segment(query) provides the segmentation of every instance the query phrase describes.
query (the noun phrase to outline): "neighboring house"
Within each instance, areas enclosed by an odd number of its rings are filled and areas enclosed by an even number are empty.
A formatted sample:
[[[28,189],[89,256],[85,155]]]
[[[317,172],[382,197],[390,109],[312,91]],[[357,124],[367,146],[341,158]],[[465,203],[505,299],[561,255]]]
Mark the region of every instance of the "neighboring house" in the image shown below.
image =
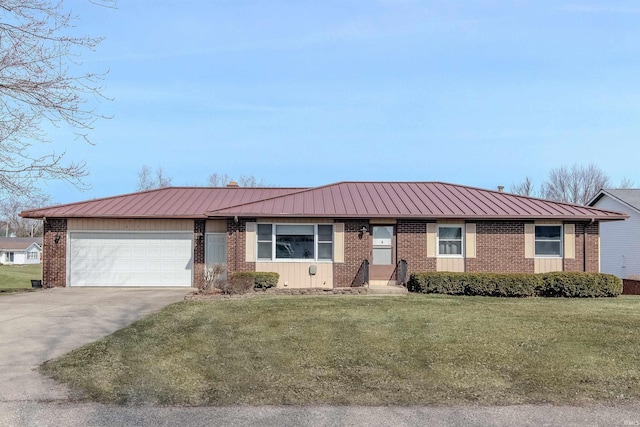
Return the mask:
[[[272,271],[280,274],[279,287],[335,287],[394,284],[407,278],[405,272],[434,271],[500,272],[599,271],[599,226],[601,222],[624,220],[626,215],[612,211],[549,201],[482,189],[436,182],[343,182],[315,188],[167,188],[26,211],[21,216],[44,220],[43,286],[193,286],[202,282],[205,264],[224,263],[229,271]]]
[[[640,277],[640,189],[603,189],[587,204],[600,209],[613,210],[627,214],[630,219],[621,222],[602,223],[601,228],[600,238],[601,246],[601,272],[613,274],[623,279]]]
[[[41,262],[42,246],[42,238],[29,238],[7,237],[0,237],[0,264],[37,264]]]

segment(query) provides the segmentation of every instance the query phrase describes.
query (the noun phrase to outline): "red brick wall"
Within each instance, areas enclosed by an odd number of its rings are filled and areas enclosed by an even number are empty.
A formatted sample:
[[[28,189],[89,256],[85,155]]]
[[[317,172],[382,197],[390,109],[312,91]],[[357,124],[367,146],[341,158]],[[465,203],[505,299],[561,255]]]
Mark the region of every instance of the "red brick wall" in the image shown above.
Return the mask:
[[[255,219],[242,219],[237,222],[233,219],[227,219],[227,246],[228,250],[227,259],[227,269],[230,274],[237,271],[255,271],[256,267],[256,262],[246,262],[246,222],[255,222]]]
[[[43,287],[47,288],[56,287],[66,287],[66,254],[67,232],[67,219],[48,218],[44,223],[43,250]]]
[[[371,240],[369,232],[360,235],[360,230],[363,226],[370,230],[368,220],[338,220],[335,222],[343,222],[345,226],[344,235],[344,249],[345,263],[334,263],[334,287],[362,286],[358,272],[364,260],[370,260],[371,250]]]
[[[465,258],[465,271],[472,272],[523,273],[534,273],[534,260],[525,258],[525,244],[524,223],[512,221],[476,221],[476,258]]]
[[[623,279],[623,289],[622,294],[625,295],[640,295],[640,280]]]
[[[197,287],[204,283],[205,247],[205,220],[198,219],[194,221],[194,252],[193,256],[194,260],[193,286]]]
[[[426,247],[427,249],[427,238],[426,234],[427,228],[427,222],[416,220],[399,220],[396,229],[397,255],[398,262],[403,259],[407,261],[408,275],[412,273],[421,272],[436,271],[436,258],[427,258]]]

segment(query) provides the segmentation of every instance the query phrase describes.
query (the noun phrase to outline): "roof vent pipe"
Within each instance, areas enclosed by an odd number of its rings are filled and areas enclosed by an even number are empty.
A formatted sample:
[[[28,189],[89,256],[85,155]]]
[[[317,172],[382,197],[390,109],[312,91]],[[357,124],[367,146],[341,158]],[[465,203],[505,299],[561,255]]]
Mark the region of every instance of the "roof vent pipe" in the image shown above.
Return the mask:
[[[235,188],[239,187],[238,183],[234,181],[230,181],[227,185],[227,187]]]
[[[498,192],[502,193],[504,189],[504,186],[501,186],[501,185],[497,187]]]

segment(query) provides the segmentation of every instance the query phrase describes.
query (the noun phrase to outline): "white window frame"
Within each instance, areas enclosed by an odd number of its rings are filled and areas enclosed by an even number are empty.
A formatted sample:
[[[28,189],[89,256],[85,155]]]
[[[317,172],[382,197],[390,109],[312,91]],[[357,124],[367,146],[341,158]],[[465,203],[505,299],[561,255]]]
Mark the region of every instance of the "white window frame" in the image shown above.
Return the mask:
[[[554,259],[563,258],[564,254],[564,226],[561,224],[534,224],[534,231],[533,235],[534,247],[534,258],[552,258]],[[536,242],[538,241],[536,238],[536,231],[537,227],[560,227],[560,236],[559,240],[543,240],[548,242],[551,241],[559,241],[559,255],[554,255],[542,254],[538,255],[536,252]]]
[[[9,263],[14,263],[15,261],[15,252],[13,251],[7,251],[9,252],[5,252],[5,261]]]
[[[333,223],[257,223],[256,230],[256,246],[255,250],[257,262],[266,262],[307,263],[311,262],[316,263],[333,263],[335,248],[335,228]],[[304,225],[309,226],[313,226],[314,234],[314,258],[276,258],[276,226],[287,226],[285,225],[296,226]],[[332,254],[331,259],[318,259],[318,245],[319,243],[318,226],[331,226],[332,230],[331,237],[332,235]],[[271,258],[258,258],[258,237],[257,230],[260,225],[271,225]],[[330,243],[327,241],[323,241],[320,243]],[[263,243],[267,241],[260,241]]]
[[[448,224],[442,223],[444,224],[437,224],[436,233],[436,251],[437,257],[442,258],[464,258],[465,250],[465,224],[456,223]],[[461,236],[460,240],[461,244],[461,254],[440,254],[440,228],[455,228],[461,228]],[[450,241],[453,239],[443,239],[446,241]]]
[[[27,260],[37,260],[39,259],[38,252],[34,251],[30,251],[28,252],[27,253]]]

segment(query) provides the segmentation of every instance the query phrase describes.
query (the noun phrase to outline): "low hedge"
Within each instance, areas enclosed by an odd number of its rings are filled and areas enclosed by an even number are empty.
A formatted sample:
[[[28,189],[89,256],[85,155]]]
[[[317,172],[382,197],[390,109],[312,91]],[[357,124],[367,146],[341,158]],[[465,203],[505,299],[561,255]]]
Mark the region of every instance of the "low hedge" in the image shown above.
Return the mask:
[[[455,295],[467,295],[509,297],[545,296],[552,297],[613,297],[619,295],[622,291],[622,283],[620,279],[612,275],[597,273],[561,272],[538,274],[470,273],[429,272],[411,274],[407,287],[410,292],[427,293],[437,293]]]
[[[230,274],[229,281],[243,281],[252,282],[254,288],[263,288],[265,289],[273,287],[277,285],[279,278],[279,274],[274,272],[238,272]]]

